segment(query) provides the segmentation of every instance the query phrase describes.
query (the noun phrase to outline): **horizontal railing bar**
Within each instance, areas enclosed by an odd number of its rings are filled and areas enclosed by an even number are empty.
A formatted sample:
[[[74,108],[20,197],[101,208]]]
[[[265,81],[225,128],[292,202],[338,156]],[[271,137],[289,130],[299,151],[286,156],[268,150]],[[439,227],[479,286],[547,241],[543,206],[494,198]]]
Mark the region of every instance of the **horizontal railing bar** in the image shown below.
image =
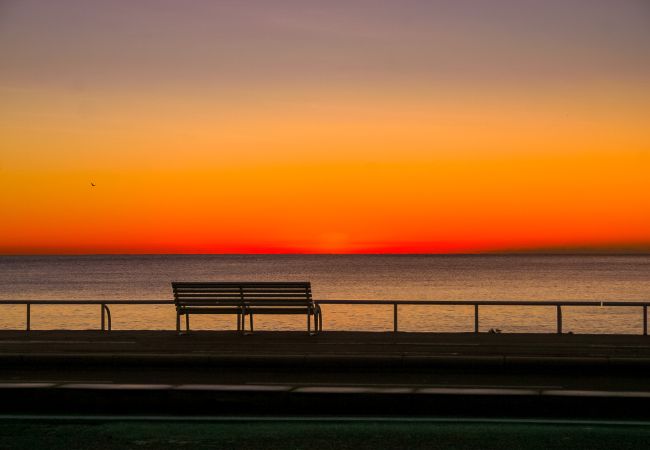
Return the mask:
[[[369,300],[361,299],[357,300],[347,299],[325,299],[312,301],[317,304],[374,305],[438,305],[461,306],[485,305],[500,306],[599,306],[622,307],[633,307],[650,306],[650,301],[597,301],[589,300],[585,301],[573,300],[542,300],[538,301],[524,300]],[[4,300],[0,299],[0,304],[13,305],[39,304],[44,305],[95,305],[99,304],[124,305],[160,305],[175,304],[174,300],[78,300],[74,300],[10,299]]]
[[[488,305],[497,306],[615,306],[637,307],[644,306],[650,306],[650,301],[545,301],[493,300],[330,300],[313,300],[317,304],[368,305],[438,305],[461,306]]]
[[[45,305],[96,305],[100,304],[115,305],[153,305],[174,304],[174,300],[0,300],[0,305],[22,305],[31,304],[38,305],[36,304]]]

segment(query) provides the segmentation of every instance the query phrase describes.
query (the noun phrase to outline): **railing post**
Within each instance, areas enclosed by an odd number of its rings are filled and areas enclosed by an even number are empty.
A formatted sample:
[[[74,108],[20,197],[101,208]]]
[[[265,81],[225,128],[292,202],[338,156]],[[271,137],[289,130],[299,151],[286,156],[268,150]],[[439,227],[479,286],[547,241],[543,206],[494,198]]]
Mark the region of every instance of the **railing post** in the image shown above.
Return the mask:
[[[110,331],[112,330],[112,326],[111,315],[109,307],[105,304],[104,303],[105,314],[106,312],[107,324],[107,330]]]
[[[394,307],[393,312],[394,330],[392,331],[397,332],[398,330],[398,305],[399,304],[395,303],[393,305]]]
[[[561,305],[556,305],[557,311],[557,334],[562,334],[562,314]]]
[[[30,331],[31,325],[31,305],[30,303],[26,303],[26,331]]]
[[[646,336],[647,336],[648,332],[648,322],[647,309],[647,305],[643,305],[643,335]]]
[[[102,303],[100,306],[101,327],[101,331],[105,331],[105,313],[104,309],[105,305]]]
[[[479,305],[477,304],[475,304],[474,319],[474,331],[475,333],[479,333]]]

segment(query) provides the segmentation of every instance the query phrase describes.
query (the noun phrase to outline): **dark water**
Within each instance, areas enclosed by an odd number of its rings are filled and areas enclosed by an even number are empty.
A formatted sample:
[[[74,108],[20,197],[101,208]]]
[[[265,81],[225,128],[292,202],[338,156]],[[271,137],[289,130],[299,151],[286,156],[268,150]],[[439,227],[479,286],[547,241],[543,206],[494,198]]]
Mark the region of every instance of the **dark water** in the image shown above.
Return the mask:
[[[483,299],[516,300],[650,300],[650,256],[583,255],[579,256],[517,255],[402,256],[366,255],[245,255],[163,255],[155,256],[0,256],[0,299],[171,299],[171,280],[308,280],[312,282],[314,297],[318,299]],[[579,308],[566,308],[564,330],[578,332],[640,332],[641,322],[640,308]],[[472,307],[446,307],[416,306],[400,308],[400,329],[416,331],[467,331],[473,329]],[[489,307],[481,311],[481,329],[500,328],[505,332],[554,331],[555,311],[548,307]],[[325,329],[387,330],[392,328],[392,311],[390,307],[346,306],[330,306],[325,309]],[[97,328],[99,315],[98,307],[34,306],[32,313],[32,328]],[[155,307],[113,306],[113,326],[117,329],[171,329],[174,325],[174,307],[164,305]],[[21,328],[24,323],[24,307],[0,305],[0,328]],[[302,329],[303,323],[294,317],[263,317],[255,325],[261,329]],[[194,328],[217,329],[230,328],[234,325],[232,317],[207,317],[192,318]]]

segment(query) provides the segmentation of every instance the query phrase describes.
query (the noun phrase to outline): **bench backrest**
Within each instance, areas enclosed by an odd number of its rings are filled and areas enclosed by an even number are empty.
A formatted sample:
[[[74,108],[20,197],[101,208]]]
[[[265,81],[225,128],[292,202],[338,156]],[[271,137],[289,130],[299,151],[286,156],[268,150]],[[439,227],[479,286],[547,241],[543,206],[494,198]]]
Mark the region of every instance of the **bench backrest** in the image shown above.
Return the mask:
[[[227,306],[251,304],[259,305],[264,304],[277,306],[308,305],[313,304],[310,282],[172,282],[172,288],[175,302],[177,306]]]

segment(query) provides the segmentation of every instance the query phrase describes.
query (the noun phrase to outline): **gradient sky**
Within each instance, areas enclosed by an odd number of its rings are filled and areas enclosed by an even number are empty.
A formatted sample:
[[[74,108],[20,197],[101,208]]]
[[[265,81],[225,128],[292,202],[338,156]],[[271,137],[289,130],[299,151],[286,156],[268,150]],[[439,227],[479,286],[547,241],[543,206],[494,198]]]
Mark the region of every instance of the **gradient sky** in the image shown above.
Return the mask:
[[[0,253],[191,253],[348,252],[433,253],[557,249],[650,250],[650,3],[645,0],[518,0],[484,1],[284,0],[182,1],[0,0]]]

